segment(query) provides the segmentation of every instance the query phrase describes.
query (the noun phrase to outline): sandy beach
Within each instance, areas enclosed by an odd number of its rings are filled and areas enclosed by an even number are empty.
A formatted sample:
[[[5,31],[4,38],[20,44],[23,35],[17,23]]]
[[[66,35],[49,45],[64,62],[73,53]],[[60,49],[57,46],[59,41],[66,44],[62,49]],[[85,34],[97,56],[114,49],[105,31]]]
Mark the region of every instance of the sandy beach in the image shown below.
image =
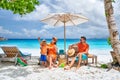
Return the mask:
[[[0,0],[0,80],[120,80],[120,22],[120,0]],[[43,66],[40,62],[42,61],[47,62],[48,59],[48,65]],[[30,59],[24,59],[29,56]],[[56,65],[52,64],[56,61]],[[74,59],[70,57],[75,56]],[[64,55],[58,55],[62,53]],[[86,65],[87,61],[88,59],[88,63]],[[79,66],[77,63],[79,61]],[[72,63],[76,63],[74,64],[72,66]],[[86,63],[82,63],[86,61]],[[70,61],[72,62],[70,65]],[[91,54],[93,55],[86,55]],[[69,69],[71,70],[64,70]],[[80,64],[80,69],[79,67]]]
[[[100,65],[99,64],[111,62],[109,61],[112,60],[111,56],[110,54],[104,53],[104,50],[103,51],[104,54],[100,54],[96,56],[98,56],[98,61],[97,68],[95,64],[91,64],[91,60],[89,60],[89,65],[87,66],[82,65],[76,72],[75,70],[77,69],[74,67],[70,70],[66,71],[62,68],[54,68],[50,70],[47,68],[45,68],[39,65],[37,65],[38,61],[38,55],[36,59],[36,57],[32,57],[32,59],[28,61],[28,66],[24,67],[20,66],[14,66],[14,63],[6,62],[1,62],[0,65],[0,80],[120,80],[120,72],[116,71],[117,70],[111,69],[111,70],[107,72],[107,69],[105,69],[99,68]],[[39,49],[37,49],[32,52],[34,52],[39,54]],[[90,52],[95,52],[102,53],[102,49],[101,52],[95,50]],[[24,49],[24,50],[20,49],[23,51],[27,51]],[[29,52],[29,51],[31,52],[30,50],[26,50]],[[33,53],[31,54],[35,56]],[[105,52],[107,52],[106,50]],[[105,55],[106,54],[108,55]]]

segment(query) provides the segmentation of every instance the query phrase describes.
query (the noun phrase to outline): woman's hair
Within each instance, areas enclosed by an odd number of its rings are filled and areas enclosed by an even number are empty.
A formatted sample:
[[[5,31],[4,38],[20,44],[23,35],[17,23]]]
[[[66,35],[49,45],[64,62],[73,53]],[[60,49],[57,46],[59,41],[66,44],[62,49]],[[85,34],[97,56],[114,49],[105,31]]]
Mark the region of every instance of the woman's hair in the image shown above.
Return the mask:
[[[57,42],[54,42],[55,45],[57,45]]]
[[[55,46],[57,43],[58,42],[54,42]],[[52,43],[52,42],[51,41],[51,43]]]
[[[57,41],[57,38],[55,37],[53,37],[52,40]]]
[[[57,39],[58,38],[54,37],[51,39],[55,41],[54,43],[56,46],[57,42]]]

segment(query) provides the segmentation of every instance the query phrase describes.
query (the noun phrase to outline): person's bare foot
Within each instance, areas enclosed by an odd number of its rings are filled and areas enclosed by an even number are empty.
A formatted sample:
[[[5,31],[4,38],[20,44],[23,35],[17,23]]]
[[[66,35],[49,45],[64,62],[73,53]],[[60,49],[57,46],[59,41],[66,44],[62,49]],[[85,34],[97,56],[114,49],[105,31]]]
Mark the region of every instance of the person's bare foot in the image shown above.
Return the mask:
[[[85,67],[86,66],[89,64],[85,63]]]
[[[40,62],[37,64],[40,65]]]
[[[45,65],[43,66],[47,68],[49,66]]]
[[[66,70],[70,70],[71,69],[70,66],[67,66],[63,69]]]
[[[80,67],[80,66],[79,64],[76,68],[77,71]]]
[[[54,64],[53,67],[56,68],[59,66],[56,64]]]
[[[50,69],[52,69],[52,66],[47,67]]]

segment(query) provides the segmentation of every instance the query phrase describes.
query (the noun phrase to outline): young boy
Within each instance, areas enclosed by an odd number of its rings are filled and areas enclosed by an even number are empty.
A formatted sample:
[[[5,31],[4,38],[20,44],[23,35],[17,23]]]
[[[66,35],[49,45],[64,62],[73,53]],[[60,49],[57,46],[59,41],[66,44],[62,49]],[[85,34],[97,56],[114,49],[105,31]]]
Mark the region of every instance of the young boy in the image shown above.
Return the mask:
[[[41,52],[40,50],[41,55],[40,58],[40,62],[42,62],[42,66],[43,64],[46,68],[47,66],[47,44],[45,40],[42,40],[40,43],[40,48]]]

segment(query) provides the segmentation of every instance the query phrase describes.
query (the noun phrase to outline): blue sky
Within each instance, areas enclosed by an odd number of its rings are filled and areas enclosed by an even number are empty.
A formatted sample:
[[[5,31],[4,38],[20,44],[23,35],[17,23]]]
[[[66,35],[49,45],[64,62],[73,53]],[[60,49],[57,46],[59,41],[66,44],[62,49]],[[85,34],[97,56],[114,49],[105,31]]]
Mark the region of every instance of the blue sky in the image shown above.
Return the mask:
[[[41,4],[38,6],[36,6],[36,10],[33,12],[22,17],[16,14],[17,15],[13,15],[11,11],[1,10],[0,11],[0,36],[2,36],[8,38],[36,38],[39,36],[42,38],[50,38],[53,36],[55,36],[59,38],[63,38],[63,27],[54,27],[40,22],[40,20],[50,13],[66,12],[75,13],[80,13],[89,18],[90,21],[83,24],[77,25],[79,26],[73,27],[74,26],[67,27],[67,38],[78,38],[83,35],[87,37],[88,38],[106,38],[109,36],[109,32],[108,31],[105,17],[104,12],[104,5],[103,0],[40,0]],[[115,0],[116,2],[117,3],[113,3],[114,7],[114,13],[115,19],[120,33],[120,2],[119,0]]]

